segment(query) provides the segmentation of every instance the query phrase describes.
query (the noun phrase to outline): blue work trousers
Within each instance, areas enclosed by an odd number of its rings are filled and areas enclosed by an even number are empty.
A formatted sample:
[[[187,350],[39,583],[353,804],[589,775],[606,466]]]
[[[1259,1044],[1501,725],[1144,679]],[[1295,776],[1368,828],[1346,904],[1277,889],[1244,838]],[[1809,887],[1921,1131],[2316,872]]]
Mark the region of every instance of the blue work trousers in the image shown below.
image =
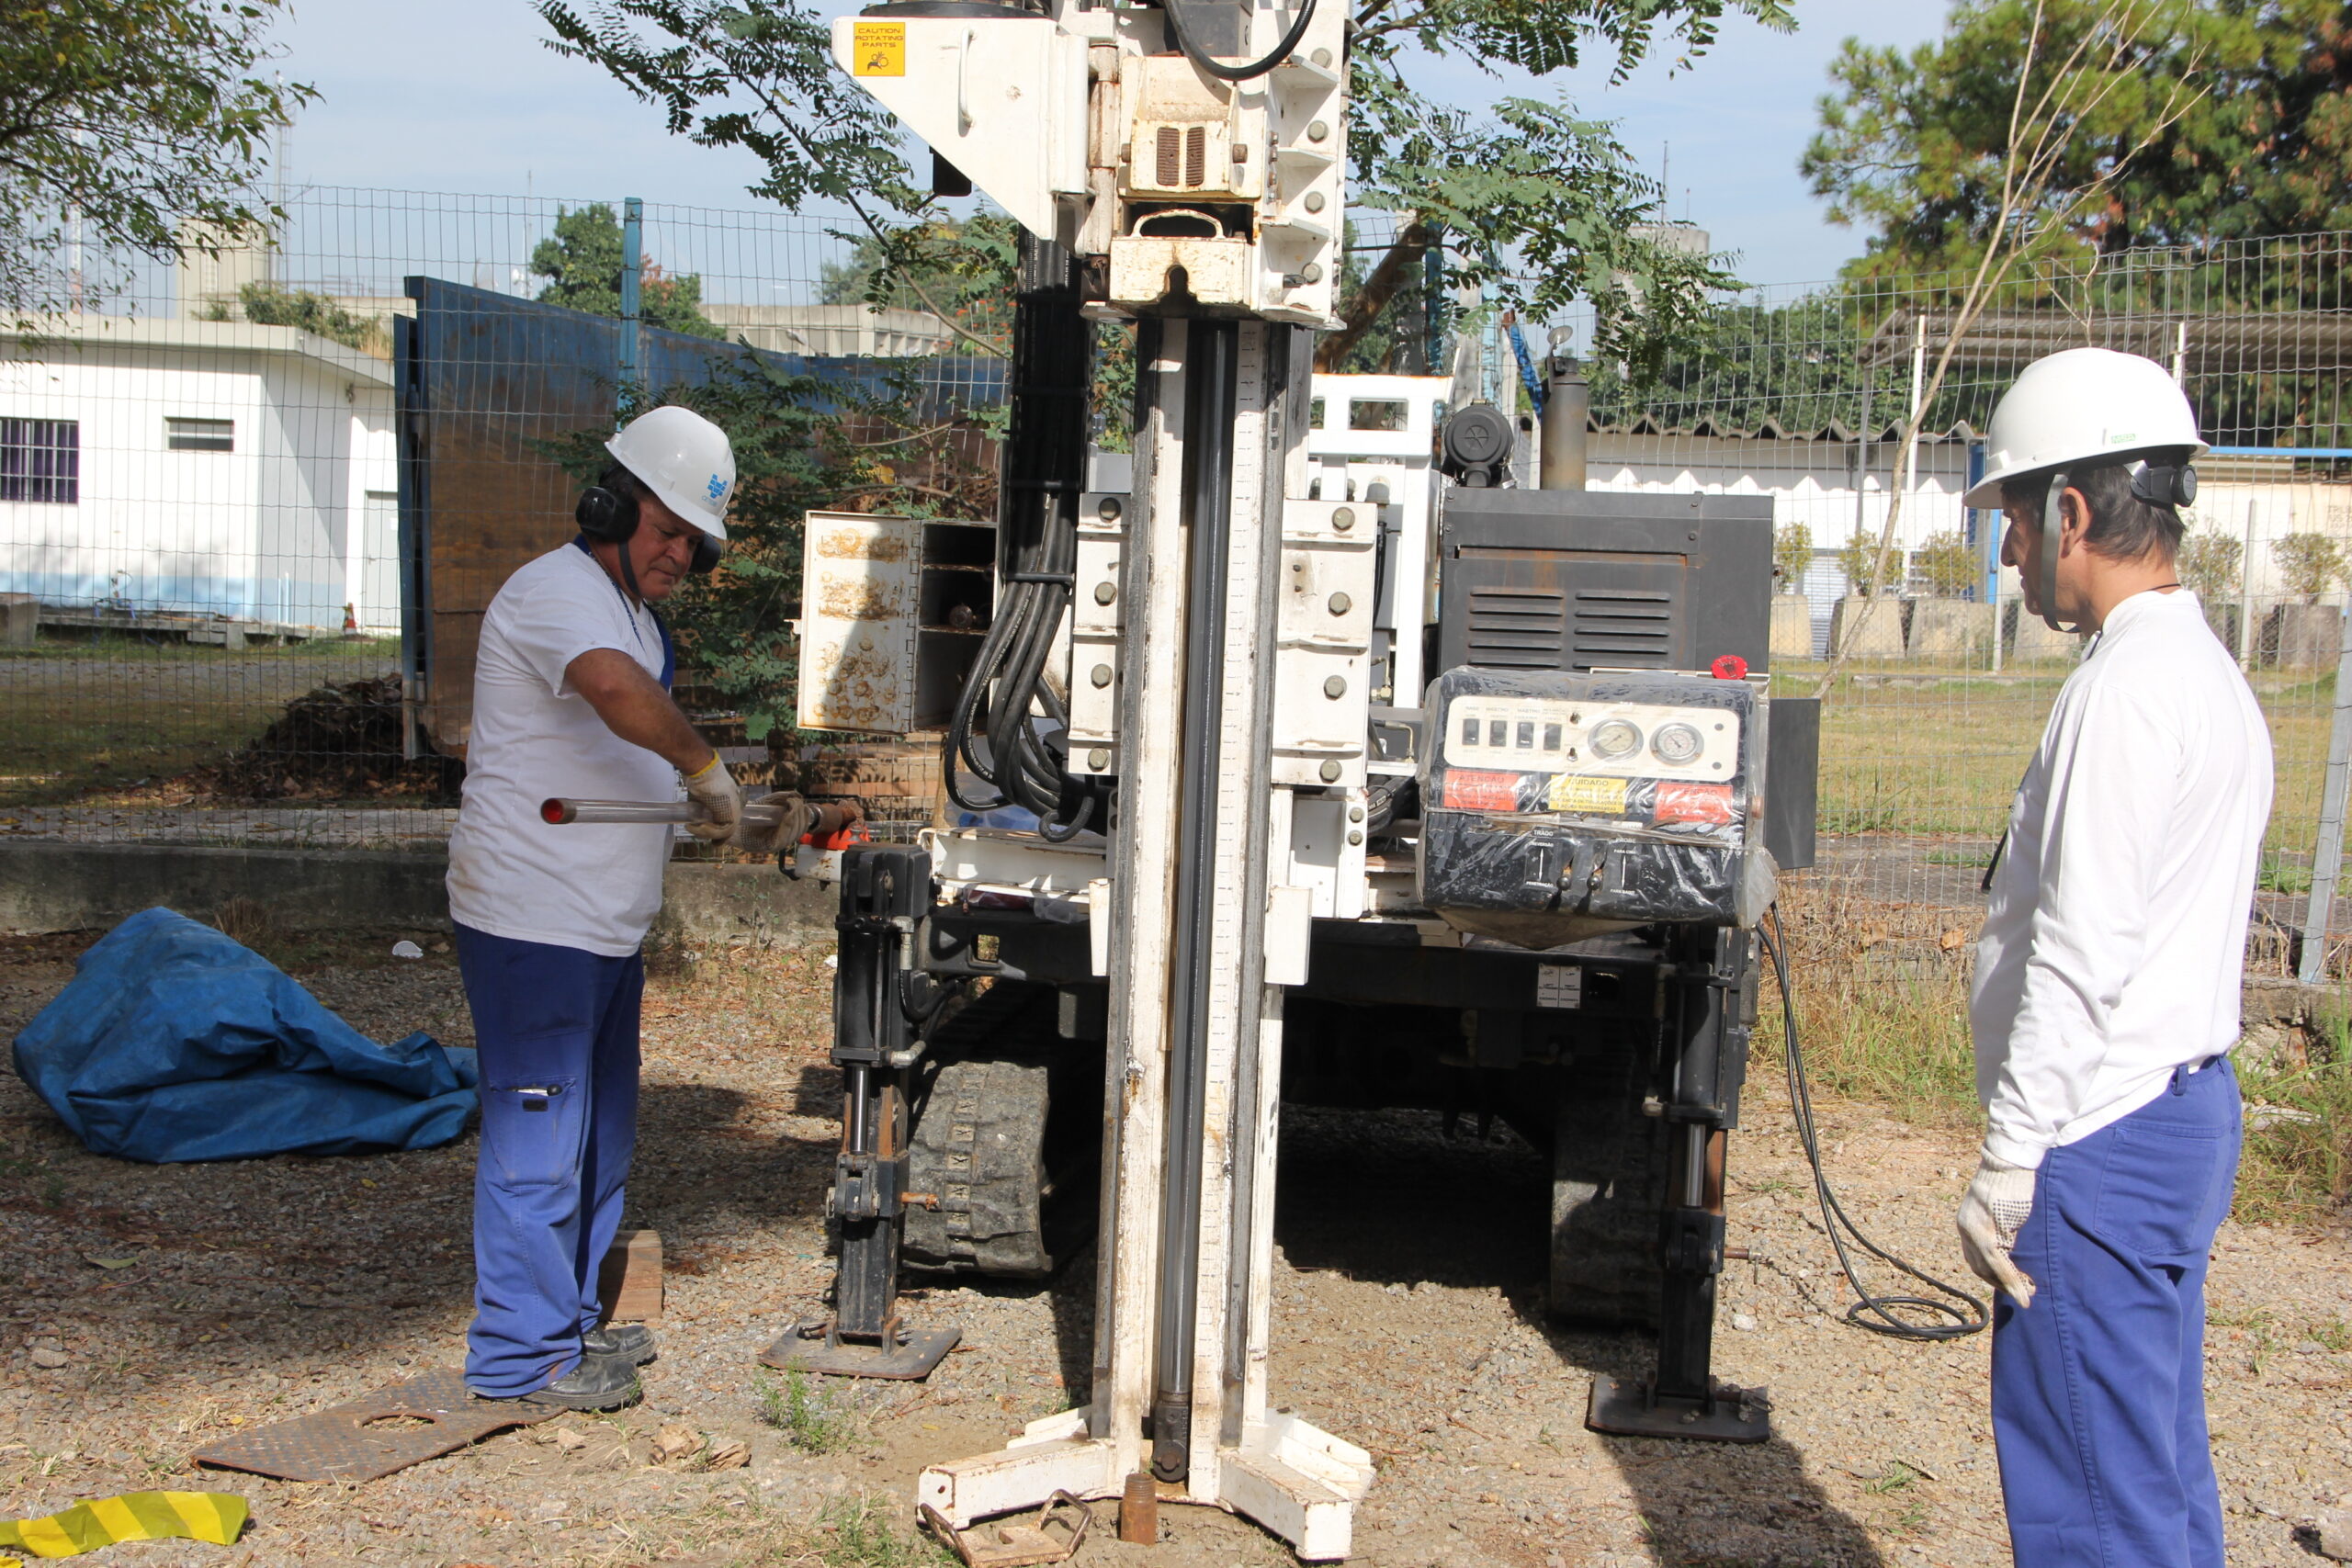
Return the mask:
[[[2030,1308],[1996,1297],[1992,1359],[1992,1416],[2015,1561],[2038,1568],[2223,1568],[2222,1514],[2206,1421],[2203,1380],[2204,1289],[2211,1247],[2232,1198],[2242,1138],[2240,1088],[2226,1057],[2197,1071],[2178,1070],[2157,1099],[2097,1134],[2049,1151],[2041,1168],[2031,1215],[2019,1233],[2013,1257],[2038,1287]]]
[[[639,1089],[642,957],[612,958],[570,948],[499,937],[458,925],[456,945],[480,1051],[481,1128],[475,1187],[476,1314],[469,1329],[465,1379],[471,1389],[495,1397],[527,1393],[568,1373],[581,1356],[581,1335],[601,1317],[597,1272],[618,1227],[634,1146]]]

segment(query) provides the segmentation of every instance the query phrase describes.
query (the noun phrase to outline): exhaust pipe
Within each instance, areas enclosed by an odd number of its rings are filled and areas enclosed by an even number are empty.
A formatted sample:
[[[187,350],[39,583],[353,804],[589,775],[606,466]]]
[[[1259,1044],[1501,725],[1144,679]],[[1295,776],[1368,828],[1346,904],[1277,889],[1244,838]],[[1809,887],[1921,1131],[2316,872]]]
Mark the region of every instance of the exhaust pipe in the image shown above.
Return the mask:
[[[1541,426],[1539,488],[1543,490],[1585,490],[1587,483],[1587,453],[1589,389],[1579,361],[1566,352],[1566,332],[1562,329],[1555,332]]]

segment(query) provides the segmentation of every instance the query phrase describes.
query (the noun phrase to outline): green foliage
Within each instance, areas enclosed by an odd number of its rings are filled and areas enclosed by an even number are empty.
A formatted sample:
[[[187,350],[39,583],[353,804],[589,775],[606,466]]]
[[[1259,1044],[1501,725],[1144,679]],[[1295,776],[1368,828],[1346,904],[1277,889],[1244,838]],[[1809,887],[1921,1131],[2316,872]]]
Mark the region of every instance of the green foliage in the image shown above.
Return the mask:
[[[0,309],[20,317],[72,304],[77,286],[61,265],[78,234],[89,255],[128,251],[169,263],[189,248],[211,252],[266,228],[278,213],[251,197],[267,164],[270,139],[295,108],[316,96],[309,85],[276,84],[262,67],[272,53],[265,36],[283,0],[9,0],[0,6]],[[86,261],[78,297],[85,304],[115,282]]]
[[[680,665],[741,716],[752,742],[794,730],[797,649],[788,623],[798,614],[805,515],[810,510],[866,510],[880,497],[900,515],[989,515],[993,477],[972,461],[976,452],[952,439],[956,420],[942,420],[911,369],[903,368],[870,386],[785,375],[764,355],[747,353],[698,385],[673,384],[652,400],[692,408],[718,424],[730,437],[739,485],[728,515],[728,547],[715,572],[687,579],[662,607],[675,637]],[[580,430],[546,444],[550,456],[584,484],[610,462],[603,446],[608,429]]]
[[[781,1384],[763,1369],[755,1374],[755,1388],[760,1421],[783,1433],[793,1447],[809,1455],[841,1451],[855,1443],[857,1425],[854,1412],[842,1407],[833,1397],[813,1387],[807,1374],[794,1369],[785,1371]],[[861,1528],[869,1523],[862,1516],[854,1522]]]
[[[376,351],[381,345],[382,333],[377,323],[345,310],[325,296],[306,290],[289,290],[274,283],[256,281],[244,284],[240,290],[240,301],[245,319],[254,324],[292,326],[361,350]]]
[[[1930,596],[1958,598],[1978,581],[1982,572],[1978,556],[1964,544],[1959,532],[1947,530],[1929,535],[1912,557],[1912,570]]]
[[[1784,306],[1732,305],[1716,307],[1700,342],[1672,354],[1646,381],[1634,386],[1606,359],[1590,367],[1594,411],[1603,420],[1624,421],[1645,412],[1668,425],[1690,424],[1702,417],[1733,427],[1753,430],[1771,419],[1786,430],[1813,432],[1837,423],[1853,430],[1864,423],[1864,371],[1858,357],[1868,336],[1867,300],[1854,289],[1834,288]],[[1881,401],[1872,411],[1882,424],[1890,405]]]
[[[540,301],[608,317],[620,317],[625,249],[622,225],[612,205],[595,202],[573,210],[560,208],[553,235],[535,247],[528,264],[533,274],[551,279],[537,297]],[[640,281],[639,319],[647,324],[705,338],[721,337],[721,330],[704,316],[701,308],[701,281],[698,275],[666,276],[655,262],[644,260]]]
[[[868,1495],[862,1494],[829,1504],[820,1516],[820,1528],[830,1539],[819,1550],[824,1568],[932,1568],[957,1561],[944,1548],[922,1534],[900,1535],[895,1526],[898,1507]]]
[[[995,353],[1009,351],[1019,225],[1003,212],[985,208],[963,221],[938,217],[856,240],[849,259],[821,265],[819,298],[823,304],[922,310],[942,317],[967,333],[966,347],[975,339]]]
[[[2245,547],[2239,538],[2217,531],[2202,530],[2187,534],[2176,556],[2176,570],[2179,580],[2206,604],[2215,604],[2234,596],[2239,591],[2240,567]]]
[[[1813,560],[1813,540],[1810,528],[1803,523],[1791,523],[1776,532],[1774,546],[1774,562],[1779,592],[1800,594],[1804,590],[1804,581]]]
[[[1538,6],[1521,0],[1372,0],[1355,16],[1351,49],[1352,183],[1364,201],[1445,225],[1448,287],[1494,286],[1500,302],[1540,322],[1579,298],[1600,306],[1601,326],[1590,351],[1649,371],[1705,317],[1707,291],[1728,283],[1717,258],[1690,255],[1638,234],[1659,193],[1630,166],[1607,123],[1581,118],[1566,105],[1509,97],[1476,114],[1439,104],[1408,86],[1399,65],[1408,52],[1457,56],[1484,70],[1513,64],[1541,76],[1574,66],[1589,44],[1612,50],[1621,79],[1657,48],[1676,47],[1680,66],[1711,44],[1726,12],[1748,14],[1777,28],[1790,25],[1786,0],[1582,0]],[[559,51],[599,65],[699,145],[745,148],[766,166],[752,191],[795,210],[810,198],[836,201],[858,217],[874,249],[852,266],[869,302],[910,302],[953,319],[926,286],[926,269],[963,270],[938,254],[968,239],[936,220],[892,119],[831,62],[827,18],[800,0],[606,0],[589,6],[538,0]]]
[[[1890,276],[1973,264],[1993,235],[2007,155],[2031,152],[2035,125],[2011,145],[2021,61],[2033,55],[2028,107],[2045,95],[2069,107],[2056,123],[2049,190],[2024,221],[2064,213],[2068,227],[2049,236],[2057,248],[2103,255],[2146,243],[2188,243],[2352,227],[2352,14],[2335,0],[1963,0],[1952,8],[1942,38],[1906,52],[1849,39],[1830,71],[1837,91],[1821,101],[1821,126],[1800,164],[1836,220],[1870,231],[1870,251],[1848,269],[1855,276]]]
[[[2339,541],[2322,534],[2305,531],[2288,534],[2272,543],[2273,555],[2290,592],[2303,595],[2308,603],[2317,603],[2318,597],[2341,582],[2351,566]]]
[[[1838,561],[1849,585],[1847,591],[1850,595],[1867,596],[1878,591],[1876,575],[1879,538],[1875,533],[1858,527],[1838,553]],[[1890,569],[1900,570],[1900,558],[1898,551],[1890,558]]]
[[[1736,284],[1718,258],[1659,243],[1645,227],[1656,216],[1657,186],[1633,168],[1608,123],[1582,118],[1566,104],[1520,97],[1498,98],[1487,119],[1432,103],[1408,87],[1392,56],[1360,41],[1351,72],[1352,191],[1364,205],[1408,213],[1445,231],[1447,288],[1487,290],[1496,303],[1532,321],[1546,321],[1579,299],[1592,302],[1597,322],[1588,355],[1629,366],[1636,382],[1654,378],[1672,352],[1702,345],[1712,311],[1710,294]]]

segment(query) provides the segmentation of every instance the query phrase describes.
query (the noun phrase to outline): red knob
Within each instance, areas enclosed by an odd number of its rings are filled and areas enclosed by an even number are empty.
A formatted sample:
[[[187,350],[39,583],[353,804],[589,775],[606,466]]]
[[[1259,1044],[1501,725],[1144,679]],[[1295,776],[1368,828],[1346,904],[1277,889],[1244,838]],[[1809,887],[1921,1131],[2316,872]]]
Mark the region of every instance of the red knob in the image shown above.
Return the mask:
[[[1749,667],[1744,658],[1734,653],[1717,657],[1713,662],[1711,668],[1713,675],[1718,680],[1734,681],[1745,680],[1747,675]]]

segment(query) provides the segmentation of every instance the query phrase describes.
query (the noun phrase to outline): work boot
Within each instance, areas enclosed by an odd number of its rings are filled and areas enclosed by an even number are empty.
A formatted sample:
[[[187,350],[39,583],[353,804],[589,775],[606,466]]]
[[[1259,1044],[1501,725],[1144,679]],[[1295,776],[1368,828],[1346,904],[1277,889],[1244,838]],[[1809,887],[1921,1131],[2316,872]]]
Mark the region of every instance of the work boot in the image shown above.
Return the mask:
[[[632,1366],[640,1366],[657,1359],[659,1347],[650,1329],[641,1323],[616,1323],[585,1331],[582,1336],[583,1352],[589,1355],[618,1359]]]
[[[631,1406],[641,1399],[641,1388],[633,1364],[621,1358],[584,1353],[573,1370],[541,1388],[520,1395],[503,1396],[522,1404],[551,1405],[583,1412],[608,1412]],[[499,1397],[476,1393],[473,1396],[481,1400]]]

